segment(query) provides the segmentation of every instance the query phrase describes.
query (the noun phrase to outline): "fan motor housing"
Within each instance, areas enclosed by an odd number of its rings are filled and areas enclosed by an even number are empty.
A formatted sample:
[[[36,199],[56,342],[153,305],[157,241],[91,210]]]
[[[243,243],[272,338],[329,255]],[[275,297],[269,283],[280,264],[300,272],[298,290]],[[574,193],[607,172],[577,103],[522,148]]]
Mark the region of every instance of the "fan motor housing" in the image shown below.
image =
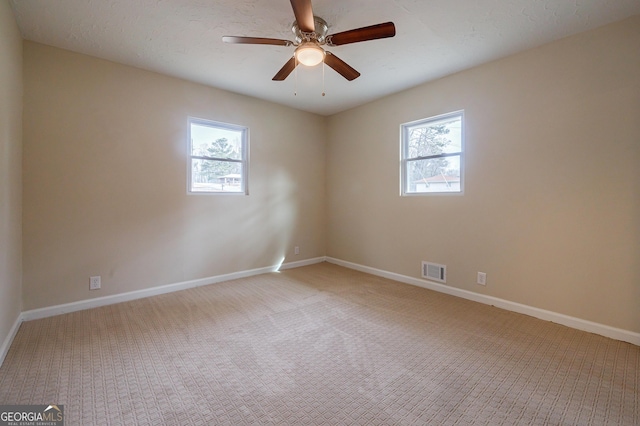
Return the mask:
[[[324,43],[328,30],[328,26],[325,20],[319,17],[314,16],[315,31],[310,33],[306,33],[300,30],[296,21],[292,25],[292,31],[295,36],[296,45],[306,41],[310,41],[314,40],[321,44]]]

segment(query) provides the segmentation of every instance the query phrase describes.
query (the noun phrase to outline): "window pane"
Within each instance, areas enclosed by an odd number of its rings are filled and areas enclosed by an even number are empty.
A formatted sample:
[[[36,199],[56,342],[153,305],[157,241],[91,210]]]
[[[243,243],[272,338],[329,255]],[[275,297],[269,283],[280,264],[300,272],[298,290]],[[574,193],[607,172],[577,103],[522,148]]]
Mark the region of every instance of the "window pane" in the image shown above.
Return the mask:
[[[407,128],[408,143],[407,148],[407,158],[413,158],[440,154],[445,153],[457,153],[461,152],[461,116],[455,116],[440,120],[414,126]]]
[[[191,125],[191,137],[192,141],[191,148],[191,155],[198,156],[205,156],[219,158],[242,159],[242,131],[215,127],[193,123]]]
[[[242,163],[210,160],[192,159],[192,191],[197,192],[240,192],[244,191],[242,179]]]
[[[189,118],[189,176],[189,184],[188,191],[200,193],[243,193],[247,196],[248,146],[248,128],[241,126],[194,118]]]
[[[462,193],[462,159],[464,146],[463,123],[464,111],[458,111],[401,125],[401,168],[402,180],[401,184],[402,194],[421,194],[451,192]]]
[[[407,161],[406,170],[406,193],[412,193],[445,192],[460,192],[461,188],[460,181],[460,156],[451,156],[449,157],[439,158],[424,160],[419,160]]]

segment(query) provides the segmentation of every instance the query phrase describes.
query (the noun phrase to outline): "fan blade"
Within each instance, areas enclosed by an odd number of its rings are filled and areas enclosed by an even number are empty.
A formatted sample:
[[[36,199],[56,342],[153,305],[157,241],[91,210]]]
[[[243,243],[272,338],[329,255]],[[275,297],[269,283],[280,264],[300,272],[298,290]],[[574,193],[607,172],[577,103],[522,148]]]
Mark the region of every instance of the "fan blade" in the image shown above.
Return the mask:
[[[325,61],[324,59],[325,64],[329,66],[348,80],[351,81],[359,77],[361,74],[346,63],[330,52],[326,51]]]
[[[357,29],[342,32],[327,36],[327,44],[329,45],[336,46],[353,43],[371,40],[386,38],[395,36],[395,27],[392,22],[388,22]]]
[[[293,44],[291,41],[278,39],[268,38],[247,37],[235,36],[225,36],[221,39],[226,43],[243,44],[257,44],[274,45],[289,46]]]
[[[312,9],[311,0],[291,0],[291,3],[295,17],[297,23],[300,30],[304,32],[310,33],[315,31],[314,15]]]
[[[276,74],[272,79],[274,81],[281,81],[285,80],[288,76],[295,68],[297,64],[296,63],[295,57],[292,57]]]

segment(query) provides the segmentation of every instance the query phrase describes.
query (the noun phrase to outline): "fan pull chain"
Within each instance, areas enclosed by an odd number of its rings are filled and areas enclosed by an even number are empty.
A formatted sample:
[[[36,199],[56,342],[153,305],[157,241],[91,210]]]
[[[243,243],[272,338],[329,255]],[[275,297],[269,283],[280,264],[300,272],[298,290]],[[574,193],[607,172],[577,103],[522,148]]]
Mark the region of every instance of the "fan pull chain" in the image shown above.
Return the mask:
[[[324,98],[325,94],[325,64],[323,59],[322,66],[322,95]]]
[[[294,54],[294,70],[295,76],[294,74],[295,79],[294,90],[294,96],[297,96],[297,64],[297,59]]]

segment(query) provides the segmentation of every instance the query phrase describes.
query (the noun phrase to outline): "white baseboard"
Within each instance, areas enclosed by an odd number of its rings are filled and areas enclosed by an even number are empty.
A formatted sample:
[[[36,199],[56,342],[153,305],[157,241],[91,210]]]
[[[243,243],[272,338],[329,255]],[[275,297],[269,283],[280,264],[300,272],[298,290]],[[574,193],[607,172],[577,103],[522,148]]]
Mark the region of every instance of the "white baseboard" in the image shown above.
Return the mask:
[[[19,328],[22,321],[21,314],[16,319],[8,334],[4,340],[0,349],[0,365],[1,367],[12,343],[17,333]]]
[[[278,270],[283,270],[301,267],[319,263],[326,261],[326,257],[322,256],[322,257],[313,258],[299,261],[291,262],[286,263],[282,264]]]
[[[461,289],[425,280],[386,271],[326,256],[326,261],[345,267],[378,276],[444,293],[511,311],[527,315],[580,330],[631,343],[640,346],[640,333],[638,333],[601,324],[542,309],[514,302]]]
[[[319,257],[300,261],[291,262],[221,275],[176,283],[140,290],[101,297],[25,311],[21,313],[20,321],[26,321],[44,318],[56,315],[78,311],[153,296],[226,281],[287,269],[319,263],[325,261],[325,257]]]

